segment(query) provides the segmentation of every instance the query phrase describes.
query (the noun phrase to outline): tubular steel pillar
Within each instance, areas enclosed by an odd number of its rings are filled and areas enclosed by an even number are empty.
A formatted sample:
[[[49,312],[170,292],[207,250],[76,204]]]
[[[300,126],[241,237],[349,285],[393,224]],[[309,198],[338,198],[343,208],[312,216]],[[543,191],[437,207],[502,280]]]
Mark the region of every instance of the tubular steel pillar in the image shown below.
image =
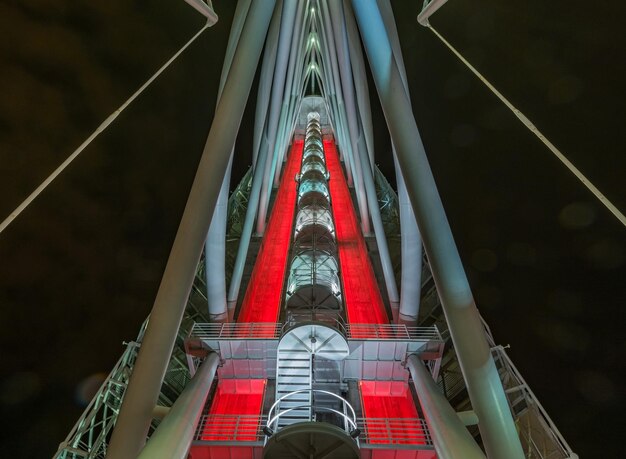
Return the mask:
[[[214,352],[210,352],[198,369],[193,377],[183,390],[176,401],[150,438],[139,455],[137,459],[186,459],[192,441],[210,389],[220,361],[219,356]]]
[[[401,171],[406,183],[409,196],[423,239],[426,252],[430,261],[434,280],[438,290],[473,408],[478,416],[481,434],[488,456],[493,459],[522,459],[524,455],[508,404],[462,264],[427,160],[413,114],[410,102],[404,90],[402,81],[377,4],[374,0],[353,0],[352,3],[392,140],[396,148]]]
[[[271,21],[266,42],[261,71],[257,100],[257,109],[260,103],[265,103],[265,111],[260,116],[258,109],[256,113],[255,124],[261,122],[259,116],[263,117],[262,133],[256,159],[249,198],[241,236],[228,291],[227,301],[229,310],[233,312],[237,301],[249,245],[255,222],[263,179],[269,146],[267,136],[267,111],[269,107],[269,95],[274,72],[277,48],[277,44],[280,25],[281,12],[279,8],[275,8]]]
[[[324,19],[319,23],[324,32],[320,34],[325,37],[327,59],[325,60],[330,63],[330,69],[332,74],[338,101],[339,114],[340,118],[339,122],[344,131],[346,156],[349,156],[353,170],[352,174],[356,193],[362,231],[365,235],[371,232],[366,191],[364,184],[363,172],[356,145],[352,141],[352,137],[350,133],[349,119],[348,112],[350,108],[346,106],[347,98],[351,95],[346,93],[341,81],[341,74],[339,68],[338,44],[333,35],[333,28],[331,22],[331,18],[326,3],[322,2],[322,10],[319,15]]]
[[[257,234],[262,235],[265,230],[268,207],[273,185],[272,175],[276,167],[277,156],[276,141],[280,114],[285,87],[287,68],[297,3],[292,1],[285,1],[283,5],[277,54],[270,103],[270,109],[268,126],[269,150],[271,157],[266,161],[257,219]]]
[[[457,414],[434,381],[431,375],[417,355],[413,354],[407,358],[407,365],[414,383],[421,407],[423,411],[437,454],[437,459],[486,459],[484,454]]]
[[[319,27],[321,31],[318,35],[321,43],[326,56],[327,61],[323,67],[325,71],[325,87],[332,89],[335,116],[334,117],[334,129],[337,136],[337,143],[339,147],[339,153],[340,159],[344,161],[349,188],[354,186],[355,190],[361,189],[359,178],[356,172],[351,144],[347,132],[347,124],[345,110],[337,66],[335,55],[331,50],[335,48],[329,44],[330,37],[327,39],[324,32],[324,24],[320,18]],[[359,214],[362,219],[362,208],[366,210],[366,205],[360,198],[361,194],[357,191],[357,204],[359,207]]]
[[[371,109],[369,95],[369,91],[365,66],[359,35],[358,29],[353,15],[344,13],[344,17],[351,64],[354,80],[360,82],[355,87],[357,102],[362,125],[368,152],[370,165],[371,169],[374,170],[374,150],[373,127],[371,117]]]
[[[346,142],[353,167],[353,175],[359,208],[363,233],[367,235],[371,233],[369,218],[368,193],[366,189],[364,176],[366,172],[361,162],[356,139],[357,124],[355,116],[353,90],[351,83],[351,72],[346,72],[349,66],[348,55],[344,52],[343,43],[338,40],[342,35],[344,25],[340,17],[335,16],[336,11],[331,13],[326,2],[320,2],[322,10],[320,14],[325,19],[321,26],[326,32],[328,55],[335,78],[336,91],[340,96],[340,101],[344,121],[343,126],[347,136]],[[330,2],[331,4],[337,6],[337,2]]]
[[[205,275],[209,317],[211,321],[224,322],[228,320],[227,313],[225,267],[225,254],[226,230],[228,215],[228,196],[233,157],[233,152],[231,152],[230,159],[222,183],[211,221],[205,244]]]
[[[418,319],[421,296],[422,254],[422,240],[408,196],[405,182],[397,160],[395,149],[393,153],[394,158],[400,215],[401,237],[401,259],[402,267],[399,315],[398,320],[403,323],[410,324],[415,324]]]
[[[277,50],[277,41],[280,23],[280,10],[275,9],[274,13],[271,20],[264,50],[260,76],[259,81],[255,111],[255,119],[252,150],[252,164],[253,170],[256,170],[258,157],[262,142],[267,142],[267,138],[265,129],[268,110],[275,63]]]
[[[335,41],[344,96],[348,117],[350,135],[356,162],[360,165],[369,211],[371,217],[380,257],[388,298],[393,308],[397,308],[400,300],[386,238],[380,212],[373,176],[365,143],[365,139],[359,139],[360,126],[354,94],[354,86],[347,40],[342,3],[331,1],[329,7]]]
[[[223,177],[233,148],[274,6],[276,0],[253,0],[237,48],[229,76],[216,112],[180,224],[150,316],[146,332],[125,395],[108,450],[107,459],[134,459],[144,445],[153,412],[195,275],[196,268],[208,230],[221,185],[219,178]],[[206,180],[211,176],[218,180]]]
[[[421,295],[422,254],[422,240],[408,196],[405,182],[400,169],[395,148],[393,148],[393,157],[396,174],[400,215],[401,235],[402,278],[401,283],[402,287],[398,319],[404,323],[415,324],[418,318]],[[390,43],[395,61],[397,65],[407,97],[410,101],[410,94],[398,35],[392,9],[388,0],[377,0]]]
[[[209,229],[205,245],[205,275],[209,316],[211,321],[227,321],[226,287],[225,272],[225,250],[226,230],[228,214],[228,198],[234,150],[230,153],[230,160],[222,184]],[[218,104],[228,75],[250,4],[250,0],[238,2],[236,9],[230,33],[220,80],[217,100]]]
[[[289,54],[286,81],[279,121],[276,142],[277,161],[275,171],[273,175],[273,186],[278,187],[280,182],[280,177],[284,156],[289,144],[291,133],[287,126],[291,125],[292,101],[295,105],[296,98],[293,93],[300,95],[300,91],[295,89],[296,62],[300,61],[301,50],[304,37],[303,16],[308,13],[302,11],[306,7],[304,2],[298,2],[297,9],[295,13],[295,22],[293,27],[292,38],[295,42],[291,47]]]

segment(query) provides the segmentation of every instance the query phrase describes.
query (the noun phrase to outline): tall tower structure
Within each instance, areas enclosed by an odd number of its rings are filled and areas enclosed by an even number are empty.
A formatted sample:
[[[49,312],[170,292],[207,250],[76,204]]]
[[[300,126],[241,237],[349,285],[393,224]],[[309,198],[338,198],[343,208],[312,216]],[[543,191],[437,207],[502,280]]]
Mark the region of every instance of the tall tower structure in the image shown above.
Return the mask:
[[[56,457],[159,458],[472,458],[576,458],[500,345],[495,344],[475,305],[430,169],[412,112],[395,24],[388,1],[272,0],[240,0],[228,44],[216,114],[154,307],[136,342],[131,343],[90,406],[60,448]],[[256,110],[252,168],[229,198],[230,175],[237,132],[258,64],[261,68]],[[376,166],[366,68],[368,62],[392,140],[397,179],[397,196]]]

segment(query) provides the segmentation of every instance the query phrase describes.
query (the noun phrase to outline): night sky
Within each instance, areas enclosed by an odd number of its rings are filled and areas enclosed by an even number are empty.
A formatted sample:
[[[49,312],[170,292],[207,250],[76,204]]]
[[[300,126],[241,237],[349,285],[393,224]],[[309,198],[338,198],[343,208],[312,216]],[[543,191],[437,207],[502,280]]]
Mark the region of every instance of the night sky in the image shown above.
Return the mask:
[[[626,295],[626,231],[575,178],[415,18],[422,1],[394,1],[415,114],[439,189],[481,313],[490,325],[498,343],[511,345],[510,356],[572,447],[583,458],[622,457],[626,341],[623,336]],[[213,0],[220,22],[208,31],[0,236],[0,413],[3,424],[0,457],[51,457],[82,411],[90,386],[111,368],[150,310],[211,122],[223,56],[234,7],[233,1]],[[4,218],[117,107],[202,26],[204,20],[183,1],[106,2],[14,1],[0,3],[0,220]],[[450,0],[431,23],[533,121],[622,211],[626,211],[623,83],[626,79],[623,5],[609,0],[556,2],[529,0],[522,2]],[[389,141],[375,96],[377,163],[392,178]],[[253,102],[244,117],[237,148],[239,175],[250,162]]]

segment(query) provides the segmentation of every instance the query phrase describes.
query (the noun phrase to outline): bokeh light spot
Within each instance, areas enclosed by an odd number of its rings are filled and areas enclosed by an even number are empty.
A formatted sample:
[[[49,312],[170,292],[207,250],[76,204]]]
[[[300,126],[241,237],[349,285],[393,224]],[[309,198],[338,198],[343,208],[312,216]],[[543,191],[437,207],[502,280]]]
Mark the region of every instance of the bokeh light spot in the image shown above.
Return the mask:
[[[596,215],[595,209],[589,203],[583,202],[574,202],[564,207],[559,214],[558,218],[561,225],[567,229],[578,229],[588,227],[595,221]]]
[[[616,397],[616,392],[614,383],[606,376],[596,371],[586,371],[580,373],[577,378],[577,386],[580,393],[584,397],[590,402],[597,405],[604,406],[613,402]]]
[[[106,380],[107,375],[103,373],[96,373],[87,377],[81,381],[78,385],[76,389],[75,396],[76,401],[82,406],[86,406],[92,399],[95,396],[103,382]]]

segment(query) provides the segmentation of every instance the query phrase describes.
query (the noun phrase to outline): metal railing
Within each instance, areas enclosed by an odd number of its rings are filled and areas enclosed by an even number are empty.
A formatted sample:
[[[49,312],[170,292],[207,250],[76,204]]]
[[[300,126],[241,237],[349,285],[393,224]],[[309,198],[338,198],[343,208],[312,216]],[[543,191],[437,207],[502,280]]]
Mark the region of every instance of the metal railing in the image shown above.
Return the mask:
[[[280,335],[282,324],[278,323],[269,323],[251,322],[249,323],[196,323],[191,330],[189,337],[200,339],[272,339],[278,339]]]
[[[368,448],[384,448],[386,444],[405,449],[434,449],[432,439],[425,421],[419,418],[356,418],[356,427],[360,432],[359,439],[361,447]],[[267,415],[247,415],[203,414],[199,422],[193,441],[220,445],[245,444],[254,444],[260,446],[265,442],[266,435],[262,429],[269,424]]]
[[[265,436],[263,429],[267,421],[267,416],[235,414],[205,414],[200,417],[194,441],[217,443],[217,444],[235,442],[255,442],[261,445],[264,440]]]
[[[265,433],[269,436],[275,433],[279,430],[279,421],[281,417],[289,417],[289,414],[296,411],[304,408],[309,409],[309,417],[305,421],[315,421],[318,412],[334,413],[343,425],[344,431],[358,442],[358,437],[360,432],[358,428],[356,414],[349,402],[342,397],[330,391],[314,389],[302,389],[287,394],[278,399],[271,407],[268,413],[268,419],[266,423]],[[281,409],[281,403],[290,401],[289,399],[299,394],[308,393],[310,393],[310,403],[305,403],[290,407],[285,409]],[[341,403],[341,411],[335,409],[330,407],[315,403],[315,395],[334,398]]]
[[[281,323],[196,323],[190,332],[189,338],[212,340],[227,339],[277,339],[289,329],[305,321],[318,321],[337,329],[348,339],[371,340],[398,340],[441,341],[442,337],[436,326],[424,327],[408,327],[402,324],[348,324],[331,314],[318,313],[314,315],[305,312],[301,315],[297,314],[289,318],[287,322]]]
[[[426,327],[408,327],[402,324],[346,324],[347,338],[352,339],[381,340],[402,340],[441,341],[442,338],[436,326]]]
[[[422,447],[426,449],[433,449],[433,443],[427,425],[423,419],[417,418],[359,418],[357,423],[359,428],[362,432],[360,436],[362,447],[368,447],[365,445],[411,445],[415,447]]]

